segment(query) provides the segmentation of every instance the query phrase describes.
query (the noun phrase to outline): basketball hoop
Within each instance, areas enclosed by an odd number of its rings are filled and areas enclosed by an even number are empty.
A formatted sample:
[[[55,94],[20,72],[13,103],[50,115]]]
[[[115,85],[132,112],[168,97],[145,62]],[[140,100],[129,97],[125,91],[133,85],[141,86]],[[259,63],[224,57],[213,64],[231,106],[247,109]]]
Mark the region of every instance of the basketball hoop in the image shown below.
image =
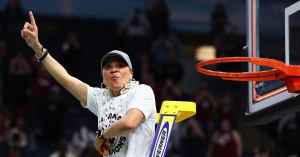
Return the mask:
[[[251,57],[224,57],[222,58],[218,58],[210,60],[199,62],[196,66],[197,71],[203,74],[211,76],[219,77],[225,80],[240,81],[261,81],[278,80],[285,81],[287,88],[288,92],[293,93],[300,92],[300,66],[294,65],[287,65],[283,62],[277,60],[265,58]],[[228,63],[230,62],[249,62],[255,65],[259,65],[269,67],[274,69],[270,70],[256,72],[228,72],[214,71],[203,68],[209,65],[221,63]]]

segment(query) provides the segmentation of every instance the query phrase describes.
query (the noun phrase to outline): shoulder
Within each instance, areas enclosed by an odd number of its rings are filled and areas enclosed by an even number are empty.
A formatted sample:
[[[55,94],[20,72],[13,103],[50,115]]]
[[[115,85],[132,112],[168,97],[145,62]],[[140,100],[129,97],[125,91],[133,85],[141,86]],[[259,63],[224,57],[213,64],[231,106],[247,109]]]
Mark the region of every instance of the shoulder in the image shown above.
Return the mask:
[[[136,86],[133,93],[133,97],[135,97],[137,99],[143,98],[145,100],[144,98],[149,99],[154,99],[155,97],[154,93],[151,87],[147,85],[143,84],[140,84]]]
[[[88,86],[88,95],[92,95],[97,96],[101,95],[105,93],[106,90],[107,92],[107,89],[96,87],[92,87]]]
[[[144,84],[140,84],[136,87],[136,91],[141,92],[149,92],[153,93],[153,92],[152,88],[148,85]]]
[[[149,85],[143,84],[139,84],[137,87],[137,88],[141,88],[145,89],[152,90],[152,89]]]
[[[99,92],[103,91],[103,89],[98,87],[94,87],[88,86],[88,90],[95,91],[95,92]]]
[[[235,138],[239,138],[240,137],[240,133],[236,130],[232,130],[232,133]]]

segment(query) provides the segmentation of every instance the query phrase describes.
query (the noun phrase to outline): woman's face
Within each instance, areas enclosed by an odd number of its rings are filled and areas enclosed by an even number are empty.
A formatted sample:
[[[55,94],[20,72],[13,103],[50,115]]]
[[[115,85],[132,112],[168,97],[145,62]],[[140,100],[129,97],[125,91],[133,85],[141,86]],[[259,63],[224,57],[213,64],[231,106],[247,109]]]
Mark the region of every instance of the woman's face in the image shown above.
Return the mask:
[[[120,92],[120,90],[124,87],[124,83],[128,83],[129,81],[132,77],[132,72],[126,63],[121,59],[116,57],[112,57],[104,64],[102,72],[103,80],[103,81],[106,86],[107,87],[114,92]]]

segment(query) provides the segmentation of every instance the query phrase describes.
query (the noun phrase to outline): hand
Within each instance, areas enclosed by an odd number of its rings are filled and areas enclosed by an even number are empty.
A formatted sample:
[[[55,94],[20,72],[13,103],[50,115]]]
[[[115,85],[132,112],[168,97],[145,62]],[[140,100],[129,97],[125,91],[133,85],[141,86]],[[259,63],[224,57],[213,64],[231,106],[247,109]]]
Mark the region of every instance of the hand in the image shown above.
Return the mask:
[[[25,22],[23,29],[21,30],[21,34],[22,38],[26,41],[27,45],[33,49],[36,53],[38,55],[42,54],[41,53],[40,49],[41,51],[42,46],[39,42],[38,35],[38,29],[33,15],[32,11],[29,11],[30,23],[29,22]]]
[[[99,138],[96,137],[94,142],[94,146],[97,151],[103,156],[108,156],[109,154],[109,140],[104,138],[99,139]]]

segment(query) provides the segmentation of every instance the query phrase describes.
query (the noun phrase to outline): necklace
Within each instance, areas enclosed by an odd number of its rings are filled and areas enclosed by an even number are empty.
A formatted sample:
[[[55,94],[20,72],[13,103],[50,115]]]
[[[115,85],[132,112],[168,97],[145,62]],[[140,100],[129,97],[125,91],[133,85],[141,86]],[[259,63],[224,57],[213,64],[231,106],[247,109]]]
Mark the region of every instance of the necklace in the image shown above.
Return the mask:
[[[129,101],[132,96],[134,89],[135,86],[139,84],[139,82],[137,81],[132,80],[127,84],[125,84],[123,89],[120,91],[121,95],[117,97],[113,97],[110,95],[110,91],[107,89],[102,90],[100,96],[97,100],[98,108],[98,129],[103,131],[107,128],[117,120],[124,116],[127,110]]]

